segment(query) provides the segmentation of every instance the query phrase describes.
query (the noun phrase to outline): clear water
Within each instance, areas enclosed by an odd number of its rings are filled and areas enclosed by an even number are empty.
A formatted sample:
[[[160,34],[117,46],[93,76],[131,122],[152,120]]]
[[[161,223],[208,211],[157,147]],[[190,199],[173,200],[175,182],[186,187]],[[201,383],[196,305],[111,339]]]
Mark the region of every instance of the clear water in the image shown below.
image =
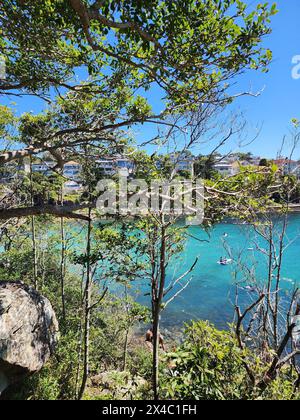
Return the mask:
[[[238,272],[238,281],[244,281],[243,286],[250,285],[249,279],[245,277],[236,261],[241,258],[246,266],[253,269],[260,282],[266,282],[268,271],[267,257],[255,249],[257,242],[261,248],[266,248],[267,244],[262,240],[258,238],[252,227],[245,225],[239,225],[227,223],[223,223],[215,226],[208,234],[198,227],[190,227],[189,232],[192,237],[188,238],[184,252],[173,260],[168,269],[167,278],[167,284],[187,271],[198,256],[199,260],[194,270],[186,279],[193,277],[189,285],[167,308],[163,313],[162,322],[165,328],[182,327],[183,323],[193,319],[199,319],[208,320],[221,329],[226,328],[233,321],[234,313],[234,299],[236,272]],[[289,218],[285,244],[291,243],[284,254],[282,276],[282,292],[288,294],[291,289],[300,284],[300,214],[291,214]],[[150,296],[144,296],[150,287],[137,280],[135,293],[137,301],[150,307]],[[73,231],[81,238],[84,234],[83,224],[72,224]],[[246,291],[241,290],[241,304],[247,304],[253,295]],[[222,266],[218,264],[221,256],[233,258],[233,264],[226,266]],[[278,219],[276,222],[279,228],[281,223]],[[110,288],[117,292],[117,286]],[[227,254],[230,248],[231,255]],[[77,244],[81,244],[80,239]],[[75,243],[73,248],[77,248]]]
[[[189,269],[198,256],[199,262],[192,274],[186,278],[194,277],[190,284],[169,306],[163,314],[162,321],[165,327],[180,327],[183,323],[193,319],[203,319],[208,320],[220,328],[225,328],[233,321],[234,309],[233,302],[235,287],[235,273],[239,272],[238,277],[239,281],[244,281],[245,286],[249,285],[249,280],[239,268],[236,260],[241,258],[246,266],[255,270],[256,276],[261,282],[267,281],[268,268],[267,257],[256,249],[251,250],[248,248],[256,248],[256,244],[265,249],[267,245],[264,240],[259,239],[252,227],[245,225],[237,225],[224,223],[218,225],[211,231],[209,236],[198,227],[189,228],[191,235],[209,242],[200,242],[196,239],[189,238],[184,252],[174,260],[168,271],[168,283]],[[300,214],[292,214],[289,218],[287,233],[285,240],[286,245],[291,241],[293,241],[287,249],[284,255],[282,275],[282,289],[285,294],[300,281]],[[221,256],[227,256],[231,253],[235,261],[231,265],[222,266],[217,263]],[[143,304],[149,304],[149,297],[144,297],[143,293],[147,290],[145,286],[138,298]],[[249,292],[241,290],[241,300],[246,304],[250,298]],[[276,221],[279,229],[281,223]]]

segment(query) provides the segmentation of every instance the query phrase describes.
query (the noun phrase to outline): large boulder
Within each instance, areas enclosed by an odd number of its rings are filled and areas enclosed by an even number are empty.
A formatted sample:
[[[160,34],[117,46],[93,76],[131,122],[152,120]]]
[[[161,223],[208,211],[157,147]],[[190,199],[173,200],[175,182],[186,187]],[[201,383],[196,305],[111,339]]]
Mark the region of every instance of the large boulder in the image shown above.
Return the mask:
[[[19,282],[0,282],[0,395],[10,385],[40,370],[48,360],[53,352],[59,336],[57,319],[49,301],[38,293],[35,289]]]

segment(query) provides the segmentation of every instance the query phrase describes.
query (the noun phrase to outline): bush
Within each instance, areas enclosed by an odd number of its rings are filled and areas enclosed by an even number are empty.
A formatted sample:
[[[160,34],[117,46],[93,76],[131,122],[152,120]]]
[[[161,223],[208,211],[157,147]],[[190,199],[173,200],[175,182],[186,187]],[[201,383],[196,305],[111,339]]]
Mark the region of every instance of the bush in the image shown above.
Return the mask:
[[[195,322],[185,331],[185,341],[177,351],[167,355],[169,368],[165,373],[163,381],[162,392],[166,398],[179,399],[214,400],[233,400],[245,398],[247,394],[248,382],[242,363],[243,353],[237,346],[234,338],[230,332],[217,330],[207,322]]]
[[[129,358],[129,369],[133,374],[141,376],[147,380],[151,381],[152,373],[152,352],[148,349],[142,346],[137,346],[130,351]]]
[[[193,322],[186,330],[184,343],[174,352],[167,355],[166,360],[169,368],[163,373],[162,384],[162,397],[181,400],[193,399],[198,400],[238,400],[242,399],[255,400],[288,400],[299,399],[299,391],[294,386],[297,376],[294,371],[288,366],[282,369],[278,377],[272,381],[264,392],[254,387],[250,381],[243,362],[250,366],[253,372],[258,379],[262,378],[267,367],[260,357],[256,356],[254,350],[249,349],[241,350],[238,346],[234,334],[229,331],[220,331],[206,321]]]

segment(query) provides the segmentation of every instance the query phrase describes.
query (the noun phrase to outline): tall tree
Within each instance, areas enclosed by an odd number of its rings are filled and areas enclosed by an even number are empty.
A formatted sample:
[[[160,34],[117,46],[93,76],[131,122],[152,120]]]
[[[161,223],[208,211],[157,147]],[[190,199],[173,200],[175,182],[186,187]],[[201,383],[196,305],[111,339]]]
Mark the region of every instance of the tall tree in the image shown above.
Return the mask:
[[[4,0],[0,6],[0,22],[1,28],[0,53],[6,60],[6,78],[0,80],[0,95],[37,95],[52,104],[44,114],[38,116],[24,115],[16,128],[21,130],[14,139],[25,146],[20,150],[7,151],[0,156],[0,165],[31,155],[38,155],[43,152],[50,152],[60,167],[68,158],[70,151],[80,153],[80,147],[97,140],[104,141],[107,147],[122,144],[122,128],[145,123],[158,123],[166,125],[171,115],[179,115],[199,108],[200,104],[211,103],[228,103],[235,97],[228,94],[228,84],[232,78],[248,68],[266,70],[272,56],[271,51],[262,49],[261,42],[264,36],[270,33],[270,17],[276,13],[276,7],[261,4],[251,10],[241,0],[210,0],[177,2],[156,0],[145,2],[131,0],[127,2],[111,0],[102,1],[78,0]],[[49,213],[57,216],[78,217],[69,208],[45,206],[41,209],[27,208],[1,212],[0,217],[7,220],[12,217]],[[163,102],[163,108],[159,114],[153,113],[147,99],[149,95],[147,91],[155,88]]]
[[[0,81],[0,94],[37,94],[50,100],[49,87],[68,89],[78,95],[88,92],[99,93],[111,106],[120,89],[127,88],[127,102],[131,109],[132,118],[127,121],[127,125],[145,120],[146,91],[157,85],[165,104],[161,117],[199,106],[200,103],[231,100],[226,93],[227,82],[246,68],[261,69],[265,71],[272,56],[270,50],[263,50],[260,44],[263,37],[269,33],[270,16],[276,12],[276,6],[260,5],[248,12],[245,2],[234,0],[219,1],[215,0],[196,2],[192,0],[181,2],[154,0],[148,2],[132,1],[125,2],[111,0],[102,2],[74,0],[65,1],[31,0],[4,0],[0,6],[1,39],[0,54],[6,59],[6,78]],[[84,85],[75,80],[75,75],[84,80],[76,70],[79,66],[87,70],[90,78]],[[47,149],[45,139],[41,139],[40,148]],[[116,112],[113,123],[120,119],[120,113]]]

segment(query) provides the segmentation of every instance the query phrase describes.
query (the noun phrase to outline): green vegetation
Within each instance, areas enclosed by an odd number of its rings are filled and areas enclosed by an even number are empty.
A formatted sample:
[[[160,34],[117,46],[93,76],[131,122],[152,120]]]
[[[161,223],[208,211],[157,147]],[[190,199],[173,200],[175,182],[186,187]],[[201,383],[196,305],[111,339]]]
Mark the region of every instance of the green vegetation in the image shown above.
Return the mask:
[[[176,340],[168,342],[166,355],[159,347],[159,334],[155,354],[144,342],[145,325],[158,319],[157,330],[165,305],[170,303],[165,282],[165,270],[175,256],[184,249],[188,228],[176,225],[176,220],[146,217],[112,223],[98,224],[67,222],[59,223],[51,217],[45,216],[34,217],[34,224],[25,221],[1,233],[3,248],[1,255],[0,280],[16,281],[21,280],[31,285],[34,278],[37,289],[51,301],[60,322],[61,338],[55,355],[41,372],[10,389],[5,398],[18,399],[76,399],[79,395],[86,366],[84,357],[88,357],[88,374],[81,399],[131,398],[153,398],[152,381],[153,363],[157,366],[156,379],[160,398],[189,399],[296,399],[300,396],[293,384],[297,379],[295,371],[284,365],[276,372],[267,386],[263,386],[273,357],[279,344],[272,346],[272,329],[269,333],[270,345],[262,351],[263,344],[254,339],[252,348],[244,345],[244,330],[237,324],[229,331],[219,331],[204,321],[197,322],[188,327],[181,345]],[[207,181],[207,191],[206,226],[212,225],[226,214],[257,226],[268,229],[268,207],[273,201],[275,190],[282,215],[286,214],[285,200],[289,190],[293,191],[293,182],[284,176],[281,180],[274,166],[253,171],[247,166],[237,175],[228,179],[218,177],[214,180]],[[149,293],[152,311],[140,306],[131,296],[132,286],[139,288],[139,281],[149,280]],[[23,182],[25,190],[20,190],[22,196],[40,192],[41,181],[39,177]],[[83,337],[86,314],[86,293],[87,281],[89,281],[89,339],[86,343]],[[59,196],[60,192],[53,183],[48,191]],[[272,258],[269,265],[276,269]],[[30,188],[25,195],[27,182]],[[276,181],[276,189],[270,188]],[[218,197],[218,207],[215,200],[216,193]]]
[[[282,312],[280,291],[287,218],[291,203],[300,196],[297,179],[264,159],[259,166],[251,166],[252,154],[237,154],[238,160],[247,162],[235,176],[223,177],[215,169],[219,148],[240,130],[232,126],[224,137],[224,126],[216,127],[222,138],[209,156],[203,156],[201,147],[197,150],[194,171],[177,166],[180,156],[191,157],[192,152],[206,137],[211,122],[218,126],[219,116],[239,95],[231,96],[230,84],[245,70],[267,71],[273,52],[262,47],[262,39],[270,33],[271,17],[277,13],[276,5],[260,4],[251,7],[239,0],[164,1],[114,0],[3,0],[0,5],[0,55],[5,57],[6,79],[0,79],[0,96],[36,96],[48,104],[36,114],[28,109],[20,115],[17,103],[0,107],[1,172],[0,281],[21,281],[32,286],[51,301],[59,321],[61,338],[55,355],[40,372],[7,390],[5,398],[43,400],[136,398],[141,399],[297,399],[300,380],[292,347],[294,325],[291,321],[298,298],[296,291],[287,298],[290,310]],[[201,178],[205,180],[205,220],[197,225],[199,230],[208,229],[226,216],[253,226],[265,241],[269,274],[261,286],[259,279],[250,279],[258,300],[240,303],[237,287],[235,306],[236,321],[229,331],[218,331],[212,326],[201,321],[188,326],[182,345],[173,339],[166,343],[160,332],[165,309],[190,284],[192,272],[199,262],[197,257],[183,276],[175,273],[171,283],[167,284],[167,270],[185,246],[189,231],[177,214],[174,196],[169,209],[165,207],[170,191],[161,187],[156,197],[158,208],[125,217],[120,207],[101,224],[96,217],[97,184],[102,175],[95,160],[122,155],[134,161],[136,178],[142,178],[144,183],[138,194],[153,181],[169,183]],[[82,193],[64,193],[64,165],[75,160],[81,165]],[[154,123],[158,135],[143,142],[156,148],[151,157],[135,144],[133,129]],[[139,305],[132,289],[141,290],[141,281],[147,285],[148,308]],[[274,226],[270,213],[274,206],[283,219],[281,234],[274,238]],[[52,160],[51,175],[35,173],[32,165],[46,160]],[[159,113],[154,112],[150,99],[154,95],[160,100]],[[298,138],[299,122],[294,118],[294,141]],[[133,190],[124,196],[118,190],[118,197],[134,200]],[[198,191],[193,191],[190,205],[195,204]],[[137,208],[143,208],[143,199],[139,196]],[[116,173],[113,179],[120,186]]]
[[[298,376],[288,368],[284,369],[281,374],[264,393],[257,387],[253,386],[244,367],[244,363],[250,363],[257,376],[262,376],[266,366],[259,355],[255,353],[255,349],[247,349],[241,350],[238,345],[234,333],[230,331],[219,331],[206,322],[201,321],[192,323],[187,329],[185,333],[184,343],[173,353],[166,355],[169,367],[164,378],[163,392],[166,398],[176,399],[215,400],[251,400],[256,399],[261,400],[266,399],[282,400],[299,399],[299,392],[293,385]]]

